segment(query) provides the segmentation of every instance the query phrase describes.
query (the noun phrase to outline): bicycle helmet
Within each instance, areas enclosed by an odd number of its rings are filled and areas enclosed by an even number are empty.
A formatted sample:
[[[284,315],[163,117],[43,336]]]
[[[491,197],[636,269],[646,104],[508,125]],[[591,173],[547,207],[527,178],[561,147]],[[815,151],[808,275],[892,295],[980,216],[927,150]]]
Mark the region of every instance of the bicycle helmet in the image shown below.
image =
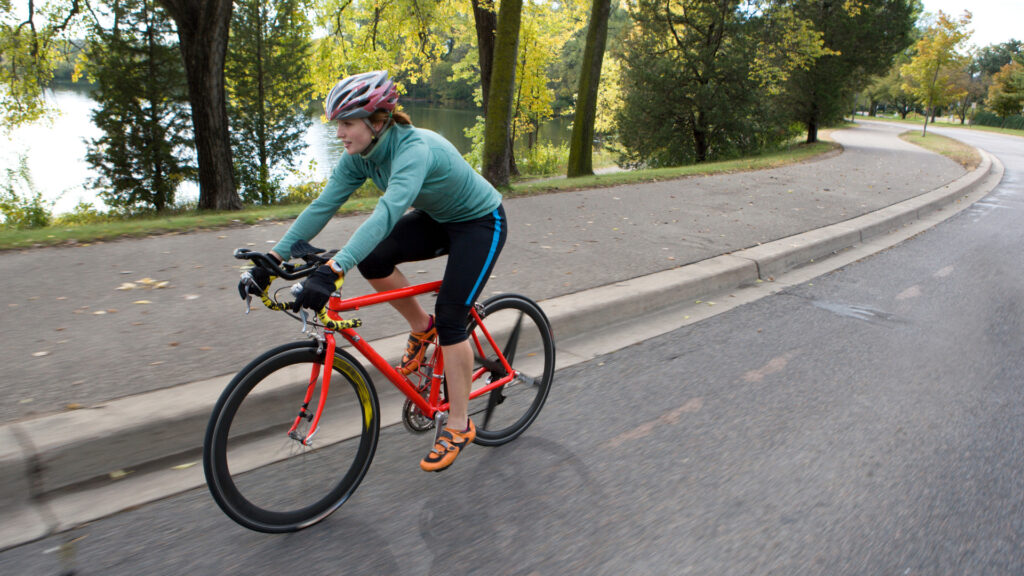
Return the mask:
[[[325,112],[328,120],[354,119],[367,118],[375,111],[381,109],[389,111],[393,111],[397,105],[398,97],[394,83],[388,79],[388,71],[375,71],[350,76],[339,81],[331,90],[325,100]]]

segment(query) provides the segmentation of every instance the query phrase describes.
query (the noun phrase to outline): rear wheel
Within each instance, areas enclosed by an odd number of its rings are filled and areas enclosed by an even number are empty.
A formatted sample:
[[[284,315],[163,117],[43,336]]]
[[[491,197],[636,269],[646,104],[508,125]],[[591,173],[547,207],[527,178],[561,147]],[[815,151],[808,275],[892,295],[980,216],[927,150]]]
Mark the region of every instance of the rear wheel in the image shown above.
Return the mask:
[[[472,317],[469,324],[470,343],[474,351],[474,368],[469,413],[477,429],[476,443],[487,446],[501,445],[514,439],[524,432],[537,417],[547,397],[553,378],[555,363],[555,349],[550,323],[539,306],[527,297],[513,294],[501,294],[485,301],[478,309],[485,327],[478,326]],[[508,371],[498,357],[496,346],[508,361],[515,376],[510,382],[473,398],[474,394],[508,375]]]
[[[322,520],[342,505],[354,492],[368,469],[376,447],[380,426],[378,399],[368,375],[355,359],[342,350],[336,350],[328,395],[318,429],[307,447],[302,442],[309,433],[310,419],[300,417],[298,427],[289,434],[297,419],[313,374],[316,392],[309,403],[308,412],[315,411],[322,389],[323,355],[312,342],[305,346],[290,345],[271,351],[242,370],[227,387],[211,416],[204,445],[204,465],[208,486],[215,500],[228,516],[245,527],[262,532],[288,532],[304,528]]]

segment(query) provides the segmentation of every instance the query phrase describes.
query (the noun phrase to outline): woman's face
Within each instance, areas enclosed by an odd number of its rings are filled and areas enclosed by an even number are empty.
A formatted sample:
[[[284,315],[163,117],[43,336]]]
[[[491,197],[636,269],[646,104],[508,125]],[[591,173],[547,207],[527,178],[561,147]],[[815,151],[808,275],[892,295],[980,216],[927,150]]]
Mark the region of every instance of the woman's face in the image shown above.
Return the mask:
[[[337,136],[342,142],[347,152],[353,155],[362,153],[370,144],[373,138],[373,134],[365,122],[361,119],[344,119],[337,121]]]

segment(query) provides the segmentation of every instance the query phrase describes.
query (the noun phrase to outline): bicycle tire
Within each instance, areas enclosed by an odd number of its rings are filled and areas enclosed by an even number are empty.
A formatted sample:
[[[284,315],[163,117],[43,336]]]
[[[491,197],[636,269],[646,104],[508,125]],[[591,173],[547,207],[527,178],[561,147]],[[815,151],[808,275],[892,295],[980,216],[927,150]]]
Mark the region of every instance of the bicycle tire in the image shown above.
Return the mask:
[[[541,308],[529,298],[516,294],[500,294],[485,301],[478,309],[487,329],[508,360],[513,370],[521,373],[522,377],[471,400],[469,406],[469,413],[477,429],[475,443],[485,446],[495,446],[507,443],[522,434],[537,418],[547,398],[552,383],[555,366],[555,345],[550,323]],[[497,358],[497,354],[471,317],[467,330],[471,335],[470,342],[474,349],[474,380],[471,390],[477,390],[506,375]]]
[[[216,503],[232,520],[249,529],[271,533],[294,532],[321,521],[339,508],[351,497],[368,470],[379,438],[380,416],[378,397],[369,376],[359,362],[344,350],[336,349],[330,388],[319,427],[310,448],[287,434],[303,401],[314,363],[322,366],[324,353],[317,353],[317,342],[285,344],[263,354],[240,371],[225,388],[211,415],[204,442],[203,463],[208,487]],[[304,439],[309,422],[303,419],[297,433]],[[309,408],[314,410],[319,394],[321,377]]]

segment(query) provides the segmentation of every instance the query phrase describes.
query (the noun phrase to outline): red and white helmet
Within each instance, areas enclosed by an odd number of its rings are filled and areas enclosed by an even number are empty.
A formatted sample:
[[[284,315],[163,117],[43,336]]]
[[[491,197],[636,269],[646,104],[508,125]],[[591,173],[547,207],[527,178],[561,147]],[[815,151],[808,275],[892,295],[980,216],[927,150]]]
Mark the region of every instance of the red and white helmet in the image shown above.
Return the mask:
[[[393,111],[397,105],[398,97],[394,83],[388,79],[388,71],[375,71],[350,76],[339,81],[331,90],[325,100],[325,112],[328,120],[352,119],[367,118],[375,111],[381,109],[389,111]]]

